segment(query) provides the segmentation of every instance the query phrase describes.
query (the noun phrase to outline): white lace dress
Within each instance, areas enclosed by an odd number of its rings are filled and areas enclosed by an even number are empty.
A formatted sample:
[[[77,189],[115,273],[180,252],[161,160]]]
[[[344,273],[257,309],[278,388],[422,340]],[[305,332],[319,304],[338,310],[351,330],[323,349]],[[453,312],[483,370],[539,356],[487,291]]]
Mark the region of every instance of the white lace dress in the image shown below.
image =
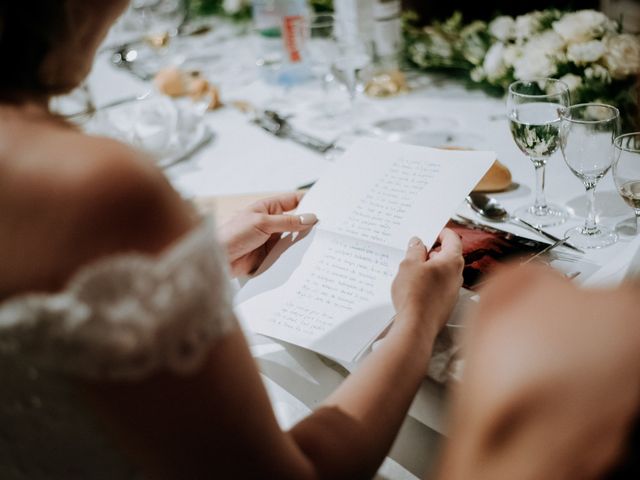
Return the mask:
[[[28,294],[15,297],[0,304],[0,479],[120,479],[137,478],[136,472],[106,434],[75,386],[74,379],[117,379],[134,380],[164,369],[187,373],[200,365],[212,340],[235,328],[225,257],[216,244],[213,222],[205,221],[160,256],[154,257],[137,254],[126,254],[109,257],[87,266],[75,274],[63,291],[55,294]]]

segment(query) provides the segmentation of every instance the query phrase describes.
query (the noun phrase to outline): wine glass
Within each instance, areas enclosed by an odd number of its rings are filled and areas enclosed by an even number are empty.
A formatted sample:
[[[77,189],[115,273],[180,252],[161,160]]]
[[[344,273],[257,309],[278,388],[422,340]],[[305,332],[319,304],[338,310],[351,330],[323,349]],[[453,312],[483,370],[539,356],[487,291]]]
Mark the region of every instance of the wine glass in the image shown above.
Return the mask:
[[[335,19],[332,14],[321,13],[310,18],[308,28],[309,32],[306,47],[308,51],[311,65],[311,69],[315,77],[321,80],[321,86],[325,91],[328,84],[333,80],[333,76],[331,72],[331,63],[335,52],[334,29]]]
[[[356,107],[356,100],[359,88],[362,84],[364,73],[368,71],[373,57],[373,45],[358,36],[356,26],[345,22],[335,22],[334,27],[335,50],[331,63],[331,73],[337,82],[341,83],[346,89],[349,100],[349,108],[346,113],[349,130],[355,131]]]
[[[619,113],[618,109],[609,105],[590,103],[585,103],[572,106],[562,112],[561,139],[561,150],[566,163],[569,168],[584,184],[588,200],[588,213],[584,225],[568,230],[565,235],[573,245],[585,248],[601,248],[615,243],[619,237],[614,231],[597,223],[595,204],[595,190],[598,183],[606,174],[612,166],[615,156],[614,139],[618,134],[620,126]]]
[[[514,82],[508,88],[507,108],[511,133],[518,148],[525,154],[529,156],[534,166],[536,175],[536,191],[534,204],[521,207],[514,211],[514,215],[538,227],[544,227],[564,223],[569,214],[564,207],[547,203],[544,192],[545,176],[545,167],[548,159],[560,146],[560,131],[561,115],[570,104],[569,90],[566,84],[558,80],[547,78],[535,80]]]
[[[619,193],[627,204],[634,209],[635,217],[635,233],[639,234],[640,200],[640,132],[635,132],[618,136],[614,139],[615,157],[613,165],[613,178]]]
[[[165,46],[168,42],[168,38],[178,35],[178,29],[185,19],[186,15],[186,4],[185,0],[134,0],[131,4],[131,12],[140,29],[146,34],[150,42],[155,46]]]
[[[336,80],[332,71],[332,63],[338,52],[338,42],[335,36],[335,29],[336,21],[333,14],[322,13],[311,17],[308,29],[309,30],[306,47],[313,75],[319,80],[322,92],[322,99],[309,105],[310,110],[316,113],[311,120],[318,128],[332,129],[336,128],[336,123],[348,110],[343,103],[331,98],[329,88]]]

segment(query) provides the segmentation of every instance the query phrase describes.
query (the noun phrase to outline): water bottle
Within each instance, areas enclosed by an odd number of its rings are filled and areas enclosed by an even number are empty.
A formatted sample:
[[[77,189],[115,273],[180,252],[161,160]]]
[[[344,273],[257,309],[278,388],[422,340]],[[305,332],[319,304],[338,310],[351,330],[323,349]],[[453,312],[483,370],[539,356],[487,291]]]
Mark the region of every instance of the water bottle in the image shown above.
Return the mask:
[[[311,78],[311,72],[310,63],[305,48],[305,44],[310,14],[310,10],[306,0],[253,0],[253,21],[258,41],[258,57],[257,64],[260,68],[263,79],[269,83],[275,83],[283,85],[291,85],[305,81]]]

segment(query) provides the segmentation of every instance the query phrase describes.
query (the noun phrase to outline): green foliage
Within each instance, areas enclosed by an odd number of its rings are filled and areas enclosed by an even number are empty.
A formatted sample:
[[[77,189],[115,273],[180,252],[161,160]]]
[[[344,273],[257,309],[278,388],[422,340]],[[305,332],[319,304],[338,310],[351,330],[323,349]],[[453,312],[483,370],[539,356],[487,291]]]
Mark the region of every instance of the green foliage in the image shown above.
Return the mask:
[[[333,12],[333,0],[310,0],[310,4],[313,9],[316,13],[328,13]]]
[[[527,16],[532,20],[533,28],[530,38],[513,38],[501,41],[492,36],[489,24],[478,20],[465,25],[461,13],[457,12],[447,20],[422,27],[416,26],[417,14],[407,11],[403,16],[406,63],[421,70],[436,72],[448,72],[451,76],[462,80],[468,88],[479,88],[491,95],[500,96],[504,94],[511,83],[517,79],[515,65],[505,62],[501,69],[487,73],[485,59],[492,46],[501,43],[505,48],[511,46],[518,48],[523,59],[529,59],[532,51],[526,49],[527,42],[545,32],[553,31],[552,25],[566,14],[554,8]],[[634,121],[637,117],[638,105],[635,76],[620,80],[612,80],[607,68],[598,62],[577,65],[569,60],[565,51],[554,52],[554,56],[555,79],[568,75],[575,81],[571,93],[573,103],[600,102],[615,105],[620,109],[625,129],[638,128]]]
[[[251,19],[251,7],[250,3],[245,4],[238,12],[230,13],[223,8],[223,0],[188,0],[189,4],[189,14],[196,17],[199,16],[206,16],[215,15],[227,17],[237,21],[246,21]]]

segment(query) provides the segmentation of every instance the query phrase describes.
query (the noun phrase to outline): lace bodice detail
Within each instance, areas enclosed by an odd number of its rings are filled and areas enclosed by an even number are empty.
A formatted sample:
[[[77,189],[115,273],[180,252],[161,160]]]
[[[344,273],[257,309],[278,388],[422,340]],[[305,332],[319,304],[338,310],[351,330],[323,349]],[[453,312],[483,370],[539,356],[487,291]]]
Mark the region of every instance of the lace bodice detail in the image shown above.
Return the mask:
[[[79,270],[61,293],[49,294],[34,293],[18,296],[0,304],[0,355],[19,356],[34,367],[91,379],[137,379],[161,369],[167,369],[179,373],[192,371],[201,363],[214,338],[224,334],[235,326],[225,257],[215,240],[213,221],[209,218],[158,257],[138,253],[122,254],[102,259]]]

